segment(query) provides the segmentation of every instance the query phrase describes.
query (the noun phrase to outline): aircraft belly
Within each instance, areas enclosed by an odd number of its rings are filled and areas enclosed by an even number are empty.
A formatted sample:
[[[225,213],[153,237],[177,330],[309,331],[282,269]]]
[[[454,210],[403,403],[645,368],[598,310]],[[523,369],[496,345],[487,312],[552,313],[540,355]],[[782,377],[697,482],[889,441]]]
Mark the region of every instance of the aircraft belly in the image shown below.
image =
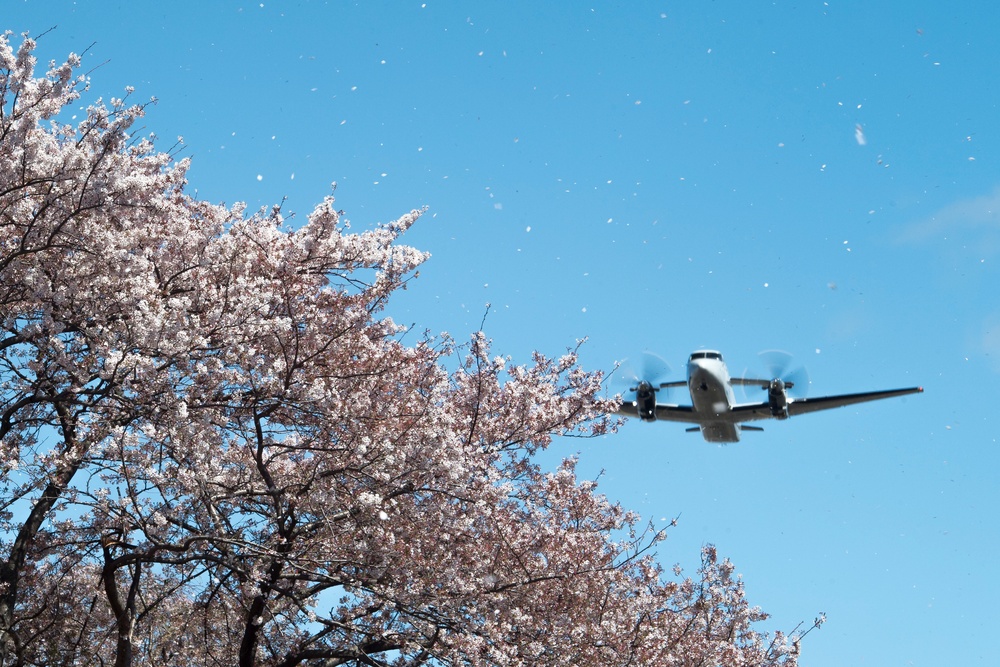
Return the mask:
[[[736,424],[729,422],[718,421],[705,423],[701,424],[701,431],[704,439],[709,442],[722,443],[734,443],[739,441],[739,430]]]
[[[716,382],[691,382],[691,396],[694,409],[696,413],[722,415],[730,410],[730,402],[725,388]]]
[[[731,408],[733,400],[728,380],[728,374],[723,366],[697,364],[689,367],[689,386],[692,402],[693,412],[699,424],[703,438],[708,442],[721,443],[734,443],[740,441],[739,428]]]

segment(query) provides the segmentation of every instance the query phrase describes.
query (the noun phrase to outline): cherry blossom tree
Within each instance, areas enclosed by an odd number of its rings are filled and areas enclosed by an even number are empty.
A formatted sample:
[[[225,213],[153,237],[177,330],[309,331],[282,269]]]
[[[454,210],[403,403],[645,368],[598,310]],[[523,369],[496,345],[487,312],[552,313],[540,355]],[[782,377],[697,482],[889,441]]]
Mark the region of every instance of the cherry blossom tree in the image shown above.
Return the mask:
[[[755,631],[765,614],[748,604],[732,565],[706,546],[696,575],[664,572],[651,550],[664,536],[575,476],[573,458],[547,473],[531,457],[559,435],[605,433],[615,404],[603,395],[600,375],[579,369],[575,349],[556,359],[537,355],[525,366],[493,354],[482,332],[463,343],[428,335],[409,343],[384,310],[391,295],[412,279],[426,255],[398,242],[420,211],[368,231],[353,233],[328,196],[301,225],[287,225],[279,208],[252,213],[199,200],[185,193],[187,162],[160,151],[132,129],[145,108],[125,98],[94,102],[83,120],[69,125],[65,111],[88,89],[76,55],[36,76],[33,39],[0,37],[0,605],[0,665],[636,665],[795,665],[799,635]]]

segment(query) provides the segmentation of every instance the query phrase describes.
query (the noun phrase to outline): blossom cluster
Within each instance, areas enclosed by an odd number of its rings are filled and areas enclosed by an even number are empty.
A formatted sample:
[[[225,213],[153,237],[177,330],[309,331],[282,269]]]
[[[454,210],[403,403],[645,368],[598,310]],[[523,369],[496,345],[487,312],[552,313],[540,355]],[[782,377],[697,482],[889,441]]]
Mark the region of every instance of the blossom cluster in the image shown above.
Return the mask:
[[[572,458],[552,473],[541,470],[531,456],[561,434],[599,434],[613,428],[600,374],[580,370],[574,350],[554,360],[538,354],[525,366],[493,354],[482,332],[461,345],[446,336],[404,343],[384,307],[428,256],[399,242],[421,211],[367,231],[352,233],[328,196],[298,228],[287,225],[279,208],[257,212],[205,202],[186,193],[187,162],[173,159],[133,133],[145,105],[116,98],[88,106],[85,119],[68,125],[62,112],[87,89],[76,55],[36,76],[32,39],[0,36],[0,664],[422,665],[795,665],[795,639],[754,631],[765,615],[748,605],[730,564],[706,549],[699,574],[678,580],[665,575],[650,551],[662,535],[642,528],[639,518],[577,479]]]

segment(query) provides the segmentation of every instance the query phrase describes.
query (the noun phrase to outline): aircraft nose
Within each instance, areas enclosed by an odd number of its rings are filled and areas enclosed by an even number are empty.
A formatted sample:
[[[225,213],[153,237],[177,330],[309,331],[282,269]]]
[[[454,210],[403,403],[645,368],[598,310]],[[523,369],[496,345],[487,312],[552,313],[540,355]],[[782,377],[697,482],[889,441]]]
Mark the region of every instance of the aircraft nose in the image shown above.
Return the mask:
[[[693,389],[699,389],[704,391],[707,387],[707,380],[708,372],[700,361],[693,361],[689,363],[688,376],[689,385]]]

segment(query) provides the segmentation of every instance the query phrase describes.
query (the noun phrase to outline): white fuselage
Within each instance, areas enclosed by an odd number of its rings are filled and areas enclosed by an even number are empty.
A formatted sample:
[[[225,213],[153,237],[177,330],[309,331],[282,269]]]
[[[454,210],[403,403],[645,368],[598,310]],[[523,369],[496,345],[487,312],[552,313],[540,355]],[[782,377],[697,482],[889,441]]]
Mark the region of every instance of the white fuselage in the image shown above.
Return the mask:
[[[687,366],[688,386],[691,398],[693,410],[699,417],[699,424],[703,437],[709,442],[739,442],[739,428],[730,414],[735,401],[729,373],[720,353],[712,350],[700,350],[691,354]]]

